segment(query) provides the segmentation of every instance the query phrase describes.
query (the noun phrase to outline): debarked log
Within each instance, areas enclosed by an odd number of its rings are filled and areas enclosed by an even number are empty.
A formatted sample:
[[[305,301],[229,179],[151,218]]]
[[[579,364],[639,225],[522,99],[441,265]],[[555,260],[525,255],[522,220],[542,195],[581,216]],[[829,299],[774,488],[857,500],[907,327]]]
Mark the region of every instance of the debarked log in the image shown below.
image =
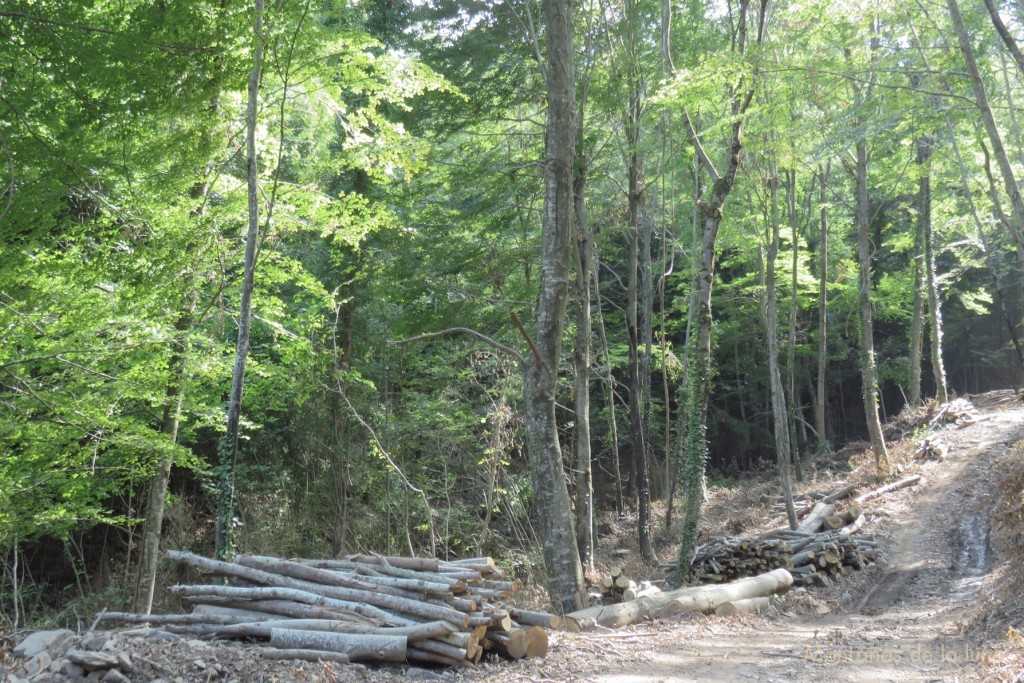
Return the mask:
[[[700,586],[669,591],[614,605],[593,607],[565,615],[564,626],[569,631],[585,630],[595,626],[616,627],[628,625],[649,617],[671,615],[686,611],[710,611],[724,603],[748,598],[761,597],[783,592],[793,585],[793,576],[785,569],[776,569],[758,576],[745,578],[718,586]]]

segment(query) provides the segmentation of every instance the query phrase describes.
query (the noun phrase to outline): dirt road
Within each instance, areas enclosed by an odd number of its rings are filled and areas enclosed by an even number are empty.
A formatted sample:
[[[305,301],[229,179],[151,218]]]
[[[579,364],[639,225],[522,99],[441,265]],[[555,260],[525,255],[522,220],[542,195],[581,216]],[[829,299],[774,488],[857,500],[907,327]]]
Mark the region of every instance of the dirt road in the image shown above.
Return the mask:
[[[994,676],[964,622],[968,610],[990,586],[989,514],[994,503],[994,463],[1009,454],[1011,445],[1024,437],[1024,408],[1006,402],[983,411],[983,420],[966,428],[945,427],[941,437],[952,446],[945,460],[923,466],[924,484],[886,503],[886,518],[875,520],[885,548],[884,560],[870,569],[831,605],[822,605],[817,616],[785,614],[769,619],[728,620],[704,617],[672,629],[672,624],[653,625],[644,631],[576,636],[561,645],[570,657],[581,648],[595,657],[583,671],[550,673],[553,680],[584,680],[605,683],[652,683],[658,681],[933,681],[1006,680],[1004,673]],[[623,663],[614,663],[616,651]]]

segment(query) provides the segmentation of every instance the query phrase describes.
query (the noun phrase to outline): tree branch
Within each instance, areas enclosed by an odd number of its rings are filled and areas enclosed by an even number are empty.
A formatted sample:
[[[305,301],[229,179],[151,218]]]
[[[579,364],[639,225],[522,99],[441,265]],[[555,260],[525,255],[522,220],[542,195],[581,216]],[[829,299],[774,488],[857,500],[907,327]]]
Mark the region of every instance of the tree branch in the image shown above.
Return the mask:
[[[387,344],[394,345],[402,345],[419,341],[427,340],[443,336],[458,334],[465,334],[485,343],[497,350],[509,356],[519,363],[520,366],[525,366],[525,360],[521,354],[514,349],[499,342],[473,329],[464,327],[455,327],[439,331],[427,333],[404,339],[398,340],[389,340]]]
[[[514,311],[510,311],[511,315],[517,327],[523,336],[530,348],[534,356],[537,368],[544,368],[544,363],[538,349],[533,341],[528,334],[520,320]],[[521,362],[526,363],[522,359]]]
[[[696,131],[689,116],[688,110],[684,109],[683,114],[684,123],[686,127],[688,136],[702,165],[706,168],[709,174],[712,178],[712,182],[716,182],[720,179],[720,175],[701,144]]]

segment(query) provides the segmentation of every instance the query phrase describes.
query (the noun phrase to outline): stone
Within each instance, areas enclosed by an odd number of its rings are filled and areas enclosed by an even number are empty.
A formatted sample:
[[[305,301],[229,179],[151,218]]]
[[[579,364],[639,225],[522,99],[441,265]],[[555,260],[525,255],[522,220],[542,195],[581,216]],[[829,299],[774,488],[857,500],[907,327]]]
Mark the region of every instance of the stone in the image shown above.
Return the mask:
[[[70,648],[76,637],[70,630],[64,629],[57,630],[38,631],[30,635],[14,648],[14,655],[28,660],[41,652],[47,651],[51,658],[60,657]]]
[[[131,683],[130,679],[125,675],[116,669],[109,669],[101,680],[104,683]]]
[[[76,677],[84,677],[87,672],[83,667],[70,661],[64,661],[62,670],[66,675]]]
[[[110,639],[106,636],[94,634],[83,638],[79,646],[81,649],[91,651],[99,651],[104,649],[107,645]]]
[[[72,662],[81,666],[89,671],[94,671],[102,669],[108,669],[117,667],[119,663],[117,655],[114,653],[105,651],[97,652],[93,652],[76,649],[72,649],[66,653],[66,657]]]
[[[26,666],[26,672],[28,676],[34,676],[48,669],[53,661],[48,651],[44,650],[31,657]]]
[[[420,680],[434,681],[445,680],[445,677],[432,671],[417,667],[408,667],[404,673],[404,677]]]

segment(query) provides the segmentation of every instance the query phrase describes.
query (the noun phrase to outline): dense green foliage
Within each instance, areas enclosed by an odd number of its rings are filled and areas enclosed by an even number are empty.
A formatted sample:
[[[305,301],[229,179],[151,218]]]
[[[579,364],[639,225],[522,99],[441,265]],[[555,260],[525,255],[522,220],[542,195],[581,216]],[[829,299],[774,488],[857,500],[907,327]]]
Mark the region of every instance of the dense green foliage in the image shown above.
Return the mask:
[[[586,203],[597,266],[591,414],[595,496],[600,510],[635,495],[627,410],[628,169],[633,154],[644,178],[640,221],[650,229],[651,309],[644,420],[653,493],[664,498],[670,490],[672,442],[707,437],[709,468],[726,474],[753,468],[775,457],[761,297],[772,216],[782,223],[776,272],[781,348],[793,341],[792,359],[782,358],[798,451],[808,460],[819,440],[811,431],[817,364],[817,284],[824,271],[828,289],[827,439],[834,447],[864,436],[852,150],[860,137],[868,140],[875,338],[883,413],[894,416],[909,395],[918,184],[915,143],[931,138],[931,209],[949,381],[961,393],[1017,384],[1020,373],[1011,339],[1023,317],[1016,226],[946,12],[905,3],[772,2],[763,45],[740,58],[733,52],[734,3],[673,2],[669,69],[662,47],[661,2],[621,3],[582,2],[574,5],[584,126],[577,154],[587,173]],[[468,327],[525,355],[531,353],[512,316],[531,326],[539,281],[544,139],[543,15],[537,2],[283,1],[266,10],[258,138],[262,206],[253,331],[242,413],[237,543],[247,551],[318,555],[357,551],[536,555],[533,495],[523,444],[520,370],[510,358],[473,337],[453,335],[397,346],[388,342],[453,327]],[[5,560],[0,598],[61,549],[58,589],[116,556],[126,577],[136,552],[147,484],[162,458],[173,457],[171,544],[211,547],[218,447],[230,384],[246,222],[244,98],[252,41],[252,8],[233,0],[128,0],[118,3],[11,0],[0,9],[0,552]],[[712,391],[706,425],[679,419],[699,232],[693,199],[710,191],[680,115],[688,111],[709,157],[721,159],[732,122],[729,105],[738,83],[753,84],[739,175],[725,207],[717,253]],[[1013,171],[1024,174],[1024,149],[1013,104],[1024,98],[1024,81],[981,6],[962,6]],[[573,441],[570,313],[557,403],[563,446]],[[828,167],[829,263],[821,264],[818,184]],[[769,186],[791,173],[792,212],[771,209]],[[165,428],[180,393],[184,401],[176,435]],[[925,362],[923,395],[931,395],[931,368]],[[1012,32],[1023,19],[1007,4]]]

